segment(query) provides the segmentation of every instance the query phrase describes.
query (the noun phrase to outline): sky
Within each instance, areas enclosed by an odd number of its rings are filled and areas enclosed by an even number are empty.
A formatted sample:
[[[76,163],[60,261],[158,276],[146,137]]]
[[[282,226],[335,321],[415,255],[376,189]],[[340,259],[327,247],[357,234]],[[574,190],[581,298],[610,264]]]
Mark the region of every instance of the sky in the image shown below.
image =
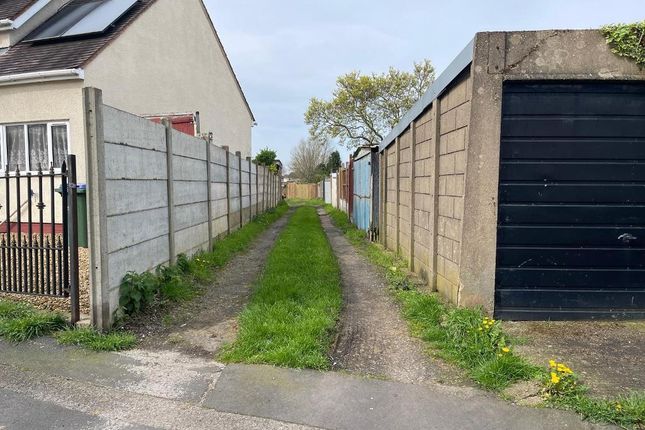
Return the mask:
[[[633,22],[645,19],[645,0],[550,0],[528,1],[506,0],[386,0],[204,0],[258,123],[253,130],[253,154],[266,147],[276,150],[280,159],[288,166],[292,149],[309,134],[303,116],[312,97],[329,99],[339,75],[356,70],[366,74],[385,72],[391,66],[410,71],[415,61],[431,58],[438,76],[479,31],[503,30],[572,29],[597,28],[604,24],[619,22]],[[341,149],[343,160],[347,160],[348,152]]]

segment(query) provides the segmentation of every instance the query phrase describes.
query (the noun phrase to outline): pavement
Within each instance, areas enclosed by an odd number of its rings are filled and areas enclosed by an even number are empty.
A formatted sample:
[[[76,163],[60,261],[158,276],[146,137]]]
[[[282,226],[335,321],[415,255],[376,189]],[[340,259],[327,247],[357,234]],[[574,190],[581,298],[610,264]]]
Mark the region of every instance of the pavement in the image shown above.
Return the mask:
[[[471,388],[410,384],[358,377],[338,372],[320,372],[277,368],[269,366],[223,365],[207,359],[170,351],[151,351],[137,350],[121,353],[96,353],[58,345],[50,338],[16,345],[0,342],[0,429],[289,429],[478,429],[537,429],[594,429],[607,428],[583,422],[574,414],[559,411],[519,407],[503,401],[493,395]]]

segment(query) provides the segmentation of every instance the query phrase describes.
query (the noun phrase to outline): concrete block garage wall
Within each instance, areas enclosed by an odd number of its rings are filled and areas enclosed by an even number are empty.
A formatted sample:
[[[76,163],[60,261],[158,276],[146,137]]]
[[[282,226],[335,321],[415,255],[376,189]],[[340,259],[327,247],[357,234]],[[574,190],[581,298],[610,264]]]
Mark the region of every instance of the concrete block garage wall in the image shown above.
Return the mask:
[[[470,75],[464,72],[443,94],[440,98],[425,109],[417,118],[383,153],[388,174],[380,182],[386,191],[387,214],[380,230],[385,232],[384,243],[390,249],[398,252],[410,262],[410,267],[424,278],[434,283],[438,291],[456,302],[459,285],[460,248],[462,227],[466,155],[465,151],[470,117]]]
[[[499,183],[503,88],[504,82],[512,80],[546,82],[645,81],[645,72],[628,60],[614,55],[599,31],[555,31],[479,33],[380,145],[380,226],[380,241],[387,247],[408,259],[410,268],[427,280],[430,289],[438,291],[456,305],[481,305],[492,312],[495,305],[495,294]]]
[[[89,222],[91,266],[90,270],[92,318],[95,326],[108,328],[119,303],[119,291],[123,276],[129,272],[144,272],[174,261],[179,254],[189,255],[211,248],[215,240],[248,223],[256,215],[276,206],[279,201],[279,176],[269,172],[264,166],[256,166],[249,158],[244,159],[203,139],[195,138],[137,116],[103,105],[100,90],[85,88],[84,93],[86,115]]]

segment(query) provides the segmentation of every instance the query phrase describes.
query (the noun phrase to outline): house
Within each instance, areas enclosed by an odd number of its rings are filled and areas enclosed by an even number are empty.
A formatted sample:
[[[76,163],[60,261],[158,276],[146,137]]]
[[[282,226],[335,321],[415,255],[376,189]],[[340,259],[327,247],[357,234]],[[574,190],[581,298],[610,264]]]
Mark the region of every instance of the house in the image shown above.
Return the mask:
[[[118,109],[154,119],[171,116],[174,127],[183,131],[213,135],[214,143],[241,152],[243,157],[251,156],[251,132],[255,119],[203,2],[195,0],[0,0],[0,166],[35,172],[39,166],[47,168],[52,162],[57,169],[67,153],[77,154],[79,182],[85,180],[85,138],[83,124],[84,112],[82,93],[84,86],[102,89],[104,103]]]

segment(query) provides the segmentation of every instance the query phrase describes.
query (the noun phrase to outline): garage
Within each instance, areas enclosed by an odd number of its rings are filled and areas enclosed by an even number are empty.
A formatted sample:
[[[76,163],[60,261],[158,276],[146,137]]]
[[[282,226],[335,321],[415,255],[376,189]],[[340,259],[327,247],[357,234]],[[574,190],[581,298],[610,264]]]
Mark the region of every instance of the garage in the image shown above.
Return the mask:
[[[645,318],[645,83],[598,81],[506,81],[503,88],[495,283],[495,313],[499,318],[520,320],[618,318]]]

